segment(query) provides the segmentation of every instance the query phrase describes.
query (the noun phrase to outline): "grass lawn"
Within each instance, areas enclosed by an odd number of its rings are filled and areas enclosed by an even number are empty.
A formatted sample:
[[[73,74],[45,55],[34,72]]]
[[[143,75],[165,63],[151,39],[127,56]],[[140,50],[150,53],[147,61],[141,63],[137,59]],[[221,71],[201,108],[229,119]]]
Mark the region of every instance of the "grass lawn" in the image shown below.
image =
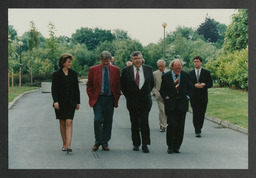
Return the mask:
[[[229,122],[233,124],[241,126],[247,129],[248,129],[248,93],[243,91],[230,89],[231,88],[210,88],[208,91],[209,97],[206,116],[207,115],[221,119],[221,120]]]
[[[9,88],[10,91],[8,93],[8,105],[12,100],[13,102],[14,98],[23,93],[27,91],[34,90],[34,89],[38,89],[40,87],[29,87],[23,86],[20,88],[16,86],[14,86],[12,91],[12,87]]]

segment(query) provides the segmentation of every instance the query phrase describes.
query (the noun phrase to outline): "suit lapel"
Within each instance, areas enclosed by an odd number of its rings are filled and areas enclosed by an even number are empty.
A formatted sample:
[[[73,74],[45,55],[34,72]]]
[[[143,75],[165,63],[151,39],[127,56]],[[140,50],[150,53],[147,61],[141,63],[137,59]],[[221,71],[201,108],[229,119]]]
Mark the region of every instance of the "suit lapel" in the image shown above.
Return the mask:
[[[99,84],[100,87],[102,83],[102,68],[100,64],[98,68],[97,67],[98,71],[97,69],[97,74],[95,74],[99,76],[96,78],[100,79],[98,80]]]
[[[137,87],[134,74],[133,66],[134,65],[130,66],[128,70],[129,72],[128,73],[130,78],[134,85],[135,84]]]
[[[146,83],[147,80],[149,76],[148,75],[147,68],[143,65],[142,65],[144,77],[144,83],[141,89],[143,88]]]
[[[204,74],[204,70],[205,69],[201,68],[201,72],[199,78],[200,83],[202,81],[203,81]]]
[[[181,71],[180,76],[180,88],[182,88],[184,81],[184,75],[183,71]]]
[[[192,73],[192,79],[194,83],[197,83],[196,73],[195,72],[195,68]]]
[[[110,86],[112,86],[114,79],[114,73],[113,68],[110,64],[109,68],[109,72],[110,82]]]
[[[169,74],[170,76],[170,81],[169,79],[170,85],[171,87],[175,89],[174,83],[172,75],[172,74],[171,70]]]

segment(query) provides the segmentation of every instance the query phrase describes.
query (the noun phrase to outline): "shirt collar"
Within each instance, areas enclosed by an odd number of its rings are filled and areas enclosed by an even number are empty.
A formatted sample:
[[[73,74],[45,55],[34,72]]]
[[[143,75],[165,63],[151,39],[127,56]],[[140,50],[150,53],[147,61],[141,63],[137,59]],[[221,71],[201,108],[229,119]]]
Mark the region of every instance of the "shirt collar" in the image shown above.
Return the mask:
[[[175,76],[176,75],[172,69],[172,75]],[[180,76],[181,72],[177,75]]]
[[[101,63],[101,65],[102,69],[106,69],[105,68]],[[106,67],[108,70],[110,66],[110,65],[107,67]]]
[[[133,64],[133,67],[134,71],[137,71],[137,69]],[[142,69],[142,64],[139,68],[140,72]]]

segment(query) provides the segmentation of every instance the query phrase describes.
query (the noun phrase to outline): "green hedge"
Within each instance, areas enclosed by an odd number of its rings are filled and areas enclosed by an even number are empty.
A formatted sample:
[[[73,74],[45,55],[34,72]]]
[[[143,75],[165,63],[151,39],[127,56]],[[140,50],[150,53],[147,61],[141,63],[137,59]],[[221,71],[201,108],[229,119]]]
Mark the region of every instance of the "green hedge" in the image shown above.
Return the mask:
[[[207,69],[211,71],[212,77],[216,82],[222,86],[236,87],[237,88],[248,90],[248,48],[247,48],[240,51],[236,51],[233,53],[229,53],[220,55],[216,60],[209,60],[209,61],[205,66]]]
[[[52,74],[34,74],[33,77],[33,82],[31,85],[31,79],[30,74],[23,74],[21,78],[21,81],[22,85],[27,86],[34,86],[39,87],[41,86],[41,82],[50,82],[52,79]],[[17,86],[19,85],[19,73],[15,73],[17,74],[14,74],[14,85]],[[11,84],[11,74],[10,76],[10,86]]]

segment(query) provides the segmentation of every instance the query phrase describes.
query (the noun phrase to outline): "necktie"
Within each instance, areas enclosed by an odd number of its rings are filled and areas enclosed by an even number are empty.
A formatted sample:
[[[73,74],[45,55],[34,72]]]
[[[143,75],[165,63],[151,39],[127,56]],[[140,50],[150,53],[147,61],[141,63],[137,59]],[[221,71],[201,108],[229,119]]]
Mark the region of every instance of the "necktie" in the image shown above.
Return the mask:
[[[162,76],[164,73],[165,72],[162,72]]]
[[[175,75],[176,79],[174,83],[176,91],[178,91],[179,87],[178,75]]]
[[[109,79],[108,72],[108,68],[105,68],[104,77],[104,94],[107,94],[105,95],[109,94]]]
[[[137,68],[136,79],[136,83],[139,88],[140,75],[139,77],[139,68]]]
[[[199,70],[197,70],[196,79],[197,77],[197,82],[199,82]]]

